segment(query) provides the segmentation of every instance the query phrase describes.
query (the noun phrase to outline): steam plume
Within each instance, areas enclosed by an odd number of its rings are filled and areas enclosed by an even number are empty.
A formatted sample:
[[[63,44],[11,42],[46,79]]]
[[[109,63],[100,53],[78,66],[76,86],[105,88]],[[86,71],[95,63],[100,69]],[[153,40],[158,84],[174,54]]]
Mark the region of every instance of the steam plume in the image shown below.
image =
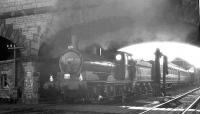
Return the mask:
[[[74,35],[79,39],[79,48],[83,49],[88,46],[97,43],[101,45],[105,50],[113,46],[109,45],[113,42],[120,44],[126,42],[126,45],[143,42],[152,41],[174,41],[185,42],[187,37],[189,33],[195,29],[193,25],[182,22],[177,18],[179,13],[179,9],[173,4],[177,4],[181,3],[181,0],[130,0],[59,0],[57,4],[57,8],[58,12],[55,15],[51,25],[47,36],[49,40],[45,40],[51,44],[53,42],[54,49],[50,52],[54,55],[59,51],[62,51],[64,43],[59,44],[59,42],[55,43],[55,40],[65,39],[66,35],[61,36],[59,32],[70,27],[72,28],[71,31],[65,31],[66,33],[69,32]]]

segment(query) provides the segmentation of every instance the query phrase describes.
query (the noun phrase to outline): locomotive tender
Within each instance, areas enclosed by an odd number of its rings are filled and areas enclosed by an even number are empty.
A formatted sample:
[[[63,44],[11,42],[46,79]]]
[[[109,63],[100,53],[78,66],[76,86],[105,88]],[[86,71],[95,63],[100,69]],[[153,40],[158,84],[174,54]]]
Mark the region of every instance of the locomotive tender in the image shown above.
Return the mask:
[[[98,101],[104,99],[113,99],[118,97],[121,98],[124,96],[135,94],[140,91],[147,92],[151,89],[152,77],[153,73],[152,66],[151,62],[141,61],[136,61],[132,59],[132,55],[128,53],[122,52],[117,52],[114,59],[112,61],[100,56],[91,55],[87,54],[75,49],[68,49],[60,58],[59,62],[59,66],[61,71],[62,72],[58,73],[56,81],[53,82],[57,84],[55,84],[60,91],[64,99],[69,99],[93,101]],[[166,77],[166,84],[169,85],[184,83],[189,83],[194,80],[190,72],[171,63],[168,66],[168,70],[169,72]],[[162,78],[162,71],[161,72],[161,80]],[[160,69],[162,70],[162,65]]]

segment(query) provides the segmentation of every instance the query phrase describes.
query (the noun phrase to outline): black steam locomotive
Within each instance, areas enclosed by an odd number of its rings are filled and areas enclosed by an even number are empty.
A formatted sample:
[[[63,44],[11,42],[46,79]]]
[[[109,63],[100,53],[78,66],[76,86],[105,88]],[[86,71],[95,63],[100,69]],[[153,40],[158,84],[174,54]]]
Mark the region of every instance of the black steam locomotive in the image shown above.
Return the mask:
[[[70,98],[71,100],[71,97],[77,98],[81,98],[85,100],[94,101],[102,99],[113,99],[111,98],[122,96],[122,94],[129,92],[127,91],[131,92],[133,88],[133,83],[135,76],[135,67],[134,69],[135,63],[130,54],[121,52],[117,52],[116,55],[115,59],[112,61],[106,59],[100,56],[90,55],[81,52],[77,50],[71,49],[70,48],[60,59],[59,64],[61,71],[60,75],[59,76],[59,85],[63,94],[64,94],[64,98]]]
[[[107,99],[122,98],[126,96],[138,93],[139,91],[148,92],[151,90],[152,77],[153,73],[152,66],[151,62],[141,61],[137,61],[132,59],[132,55],[128,53],[120,52],[115,53],[115,58],[112,60],[105,59],[104,57],[87,54],[75,49],[68,49],[60,58],[59,65],[61,72],[60,71],[55,79],[50,78],[50,82],[53,83],[60,92],[65,100],[69,99],[89,101],[94,101],[94,102],[103,100]],[[166,84],[169,86],[178,84],[183,83],[189,83],[194,80],[190,72],[171,63],[168,66],[168,70],[169,72],[166,77]],[[161,80],[162,78],[162,70],[161,72]]]

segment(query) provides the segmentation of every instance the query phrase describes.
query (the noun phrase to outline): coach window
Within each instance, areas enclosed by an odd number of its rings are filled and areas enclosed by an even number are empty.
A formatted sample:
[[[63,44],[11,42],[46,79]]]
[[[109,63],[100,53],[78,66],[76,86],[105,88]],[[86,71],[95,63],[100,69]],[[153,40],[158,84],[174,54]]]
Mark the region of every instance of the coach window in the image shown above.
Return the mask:
[[[136,75],[139,75],[139,69],[140,68],[136,67]]]
[[[161,66],[160,70],[161,68],[161,74],[163,72],[163,68]]]

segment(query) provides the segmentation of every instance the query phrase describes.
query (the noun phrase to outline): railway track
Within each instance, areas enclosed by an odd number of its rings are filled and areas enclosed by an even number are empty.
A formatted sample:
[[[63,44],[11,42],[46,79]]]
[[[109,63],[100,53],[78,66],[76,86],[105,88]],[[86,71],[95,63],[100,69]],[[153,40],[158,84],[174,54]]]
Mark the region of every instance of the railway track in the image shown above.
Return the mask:
[[[198,88],[196,88],[183,94],[179,95],[176,97],[165,102],[155,106],[147,110],[140,113],[138,114],[155,114],[156,109],[167,109],[167,113],[166,110],[164,114],[170,113],[171,114],[171,113],[176,111],[179,110],[177,114],[185,114],[192,111],[193,112],[195,112],[200,113],[200,87]]]

